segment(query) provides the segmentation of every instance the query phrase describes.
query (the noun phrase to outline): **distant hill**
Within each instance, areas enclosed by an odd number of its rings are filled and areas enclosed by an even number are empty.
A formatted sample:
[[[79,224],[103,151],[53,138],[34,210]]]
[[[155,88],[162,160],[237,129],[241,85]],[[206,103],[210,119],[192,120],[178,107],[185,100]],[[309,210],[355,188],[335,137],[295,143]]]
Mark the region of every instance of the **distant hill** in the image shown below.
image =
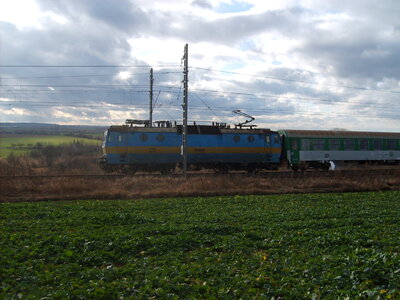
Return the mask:
[[[0,135],[9,134],[26,134],[33,135],[37,134],[46,135],[98,135],[103,133],[108,127],[108,126],[77,125],[64,125],[41,123],[0,123]]]

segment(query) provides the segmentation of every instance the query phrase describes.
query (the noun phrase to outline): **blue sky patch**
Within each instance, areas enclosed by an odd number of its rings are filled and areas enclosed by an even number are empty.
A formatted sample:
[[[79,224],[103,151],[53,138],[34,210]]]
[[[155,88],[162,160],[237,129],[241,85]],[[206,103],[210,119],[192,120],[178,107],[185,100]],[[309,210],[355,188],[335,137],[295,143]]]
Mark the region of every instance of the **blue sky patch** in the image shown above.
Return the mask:
[[[221,13],[234,13],[246,11],[247,11],[254,6],[253,5],[246,2],[233,1],[232,3],[228,3],[224,2],[219,5],[216,10],[216,12]]]

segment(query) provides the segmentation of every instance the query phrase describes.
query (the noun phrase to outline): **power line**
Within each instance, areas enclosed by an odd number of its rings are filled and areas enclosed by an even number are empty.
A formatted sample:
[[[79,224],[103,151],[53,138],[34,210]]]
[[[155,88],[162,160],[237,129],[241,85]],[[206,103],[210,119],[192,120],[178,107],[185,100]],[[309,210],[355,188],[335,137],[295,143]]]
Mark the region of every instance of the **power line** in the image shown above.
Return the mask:
[[[5,80],[28,79],[44,79],[65,78],[74,78],[95,77],[106,77],[115,76],[118,74],[112,73],[108,74],[97,74],[77,75],[63,75],[43,76],[34,76],[14,77],[3,77],[0,79]],[[181,74],[181,72],[153,72],[157,75],[174,74]],[[131,76],[140,75],[144,75],[149,73],[145,72],[147,73],[142,72],[144,73],[128,73],[123,75],[133,75]]]
[[[0,65],[0,67],[5,68],[152,68],[148,65]],[[166,64],[164,65],[158,65],[152,66],[154,68],[180,68],[178,65],[174,64]]]
[[[303,118],[304,115],[317,117],[321,117],[324,115],[328,115],[332,118],[345,117],[355,117],[365,119],[369,119],[373,118],[380,119],[385,119],[389,118],[396,119],[400,118],[400,116],[395,114],[388,116],[386,113],[386,116],[369,115],[361,114],[359,115],[351,113],[343,113],[321,112],[311,112],[304,110],[298,110],[294,111],[290,110],[275,110],[255,109],[241,108],[247,110],[248,112],[259,113],[268,113],[269,116],[282,117],[291,116],[289,117],[295,116],[301,113]],[[91,108],[104,107],[104,104],[78,105],[55,104],[51,105],[47,104],[41,104],[31,105],[29,106],[40,107],[49,107],[47,108],[55,107],[60,108],[60,107],[80,109],[83,108]],[[123,103],[111,104],[108,105],[113,106],[136,107],[141,107],[145,108],[148,107],[148,104],[121,104]],[[166,105],[161,107],[167,107],[176,111],[180,111],[180,106],[176,105]],[[221,112],[231,113],[233,107],[225,107],[220,109]],[[192,110],[198,111],[205,110],[205,107],[192,106]],[[171,119],[176,120],[166,110],[160,107],[160,110],[168,114]],[[0,106],[9,106],[2,103],[0,103]]]
[[[0,105],[9,106],[13,105],[16,106],[22,105],[33,106],[37,105],[44,106],[69,106],[84,107],[85,105],[81,101],[77,102],[70,102],[67,104],[62,104],[52,101],[41,101],[11,100],[6,101],[1,101]],[[309,109],[284,109],[272,107],[273,108],[250,108],[247,106],[245,107],[239,107],[242,110],[257,112],[268,112],[281,113],[302,112],[309,112]],[[101,103],[96,103],[96,106],[103,107],[106,105],[136,106],[148,106],[147,102],[139,103],[133,103],[129,104],[121,102],[107,102],[101,101]],[[238,108],[238,106],[217,106],[219,107],[214,107],[220,111],[227,111],[231,112],[232,110]],[[191,107],[198,110],[209,110],[209,108],[203,105],[199,106],[193,105]],[[162,104],[162,106],[166,106],[170,107],[179,108],[182,106],[178,104],[167,103],[169,104]],[[381,110],[378,112],[392,112],[392,109],[386,106],[387,110]],[[323,111],[317,113],[321,114],[332,114],[332,112]],[[353,113],[349,113],[350,117],[354,115]],[[94,104],[89,104],[92,106]],[[215,116],[219,117],[218,115]]]
[[[391,93],[400,94],[400,91],[384,90],[375,89],[362,87],[351,86],[341,85],[328,84],[324,83],[320,83],[308,81],[297,80],[285,78],[281,78],[272,76],[268,76],[242,73],[231,71],[220,70],[208,68],[196,67],[190,67],[193,69],[204,70],[208,71],[224,73],[229,74],[233,74],[252,77],[269,79],[283,81],[308,84],[324,86],[336,87],[340,88],[353,89],[369,91],[374,91],[378,92]]]
[[[193,93],[196,97],[197,95],[198,100],[199,98],[201,102],[220,120],[220,122],[222,122],[221,118],[217,115],[213,109],[201,98],[200,97],[197,93]]]
[[[261,98],[270,98],[283,99],[291,102],[301,100],[308,101],[306,102],[298,102],[295,104],[305,104],[315,102],[317,102],[322,105],[336,105],[340,104],[355,105],[368,105],[369,107],[382,108],[386,108],[388,104],[379,104],[363,101],[351,101],[335,99],[314,98],[298,96],[287,96],[264,94],[253,94],[247,93],[227,92],[194,89],[194,91],[202,91],[228,94],[232,94],[244,96],[249,100],[259,101],[264,99]],[[143,93],[148,93],[148,89],[138,89],[140,90],[125,89],[121,90],[117,89],[67,89],[49,90],[46,84],[46,89],[19,89],[9,90],[8,93],[12,92],[14,96],[17,95],[33,95],[46,93],[50,95],[64,94],[67,95],[73,95],[93,93],[114,94]],[[159,93],[177,94],[177,101],[180,96],[180,87],[167,86],[167,90],[159,89]],[[192,92],[209,110],[213,109],[200,97],[198,93]],[[222,99],[227,99],[223,95],[219,96],[215,96],[216,97]],[[141,88],[141,86],[135,86],[132,88]],[[174,89],[178,89],[178,91],[174,91]]]
[[[55,84],[57,85],[49,84],[4,84],[0,86],[7,87],[51,87],[55,88],[55,87],[59,88],[68,87],[95,87],[93,88],[102,87],[148,87],[148,85],[146,84],[137,85],[127,84],[92,84],[88,85],[76,84],[63,85]],[[168,86],[156,85],[158,86],[166,88],[176,88],[173,86]]]

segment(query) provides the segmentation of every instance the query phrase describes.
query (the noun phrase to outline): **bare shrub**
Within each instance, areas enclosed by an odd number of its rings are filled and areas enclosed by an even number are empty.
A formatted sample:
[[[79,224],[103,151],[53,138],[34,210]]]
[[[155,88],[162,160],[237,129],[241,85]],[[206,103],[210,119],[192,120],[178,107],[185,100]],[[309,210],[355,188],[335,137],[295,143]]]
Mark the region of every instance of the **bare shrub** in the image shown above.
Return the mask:
[[[33,167],[35,165],[33,161],[31,160],[26,156],[18,156],[11,154],[5,159],[0,159],[0,171],[1,175],[15,176],[22,175],[32,175],[34,174]]]
[[[58,146],[45,146],[37,147],[37,149],[25,155],[19,156],[11,155],[5,159],[0,159],[0,169],[1,175],[15,176],[20,175],[65,174],[99,174],[102,172],[96,162],[97,159],[100,155],[100,147],[93,145],[88,145],[76,143],[72,143]]]

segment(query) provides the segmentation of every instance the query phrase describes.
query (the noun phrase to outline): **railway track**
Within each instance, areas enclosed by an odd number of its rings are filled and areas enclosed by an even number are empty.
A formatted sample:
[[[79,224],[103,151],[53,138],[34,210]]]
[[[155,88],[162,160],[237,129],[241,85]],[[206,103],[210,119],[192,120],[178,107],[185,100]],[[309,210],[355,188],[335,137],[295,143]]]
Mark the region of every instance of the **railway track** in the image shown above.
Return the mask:
[[[355,177],[360,178],[360,177],[383,176],[400,176],[400,169],[389,168],[391,169],[354,170],[340,170],[331,172],[323,171],[315,171],[299,172],[287,171],[263,172],[251,174],[238,172],[234,173],[217,174],[213,173],[188,173],[187,177],[191,178],[196,177],[243,177],[266,178],[305,178],[328,177],[334,177],[338,178],[343,177]],[[93,180],[97,179],[114,180],[124,178],[157,178],[180,177],[184,175],[176,173],[176,174],[163,175],[159,174],[137,174],[133,175],[111,174],[92,174],[62,175],[35,175],[13,176],[0,176],[0,180],[25,180],[48,179],[62,179],[77,178]]]

